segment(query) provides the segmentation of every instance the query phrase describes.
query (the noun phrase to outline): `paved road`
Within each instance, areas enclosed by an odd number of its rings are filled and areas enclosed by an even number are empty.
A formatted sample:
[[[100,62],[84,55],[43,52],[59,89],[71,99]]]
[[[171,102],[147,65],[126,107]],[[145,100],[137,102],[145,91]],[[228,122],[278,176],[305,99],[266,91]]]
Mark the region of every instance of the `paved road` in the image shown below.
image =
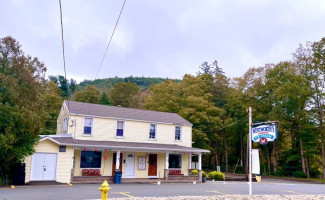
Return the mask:
[[[155,184],[109,184],[112,189],[109,193],[109,198],[144,197],[157,197],[180,196],[206,196],[215,195],[238,194],[248,194],[248,184],[245,182],[207,182],[207,183],[192,185],[194,184],[174,183],[176,184],[167,183],[159,185]],[[100,199],[99,184],[76,184],[72,186],[65,185],[51,186],[19,186],[14,189],[8,188],[0,188],[0,200],[15,200],[19,199],[30,200],[91,200]],[[253,193],[258,195],[267,194],[288,195],[311,194],[325,194],[325,184],[302,183],[287,181],[280,182],[268,181],[269,182],[253,183]]]

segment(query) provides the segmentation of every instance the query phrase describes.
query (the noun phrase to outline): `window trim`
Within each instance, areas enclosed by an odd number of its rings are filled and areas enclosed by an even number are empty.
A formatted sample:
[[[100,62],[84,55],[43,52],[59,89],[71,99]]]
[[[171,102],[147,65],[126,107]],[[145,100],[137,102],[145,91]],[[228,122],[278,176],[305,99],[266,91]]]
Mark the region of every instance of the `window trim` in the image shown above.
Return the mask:
[[[149,140],[157,140],[157,124],[154,123],[150,123],[149,126]],[[155,137],[154,138],[150,138],[151,134],[150,136],[151,129],[151,125],[154,125],[155,129]]]
[[[183,165],[183,159],[182,154],[174,153],[173,154],[169,154],[168,156],[168,160],[169,164],[171,164],[170,161],[170,160],[169,156],[172,155],[178,155],[182,158],[179,160],[181,160],[180,164],[180,168],[172,168],[168,166],[168,169],[182,169]]]
[[[126,125],[125,120],[116,120],[116,129],[115,138],[125,138],[125,123]],[[118,122],[123,122],[123,136],[117,136],[117,132]]]
[[[182,141],[182,126],[177,125],[176,127],[175,125],[175,136],[174,134],[175,137],[174,138],[176,142]],[[179,127],[180,129],[180,136],[178,141],[176,138],[176,128]]]
[[[93,126],[94,120],[94,118],[90,117],[84,117],[83,120],[83,131],[82,135],[85,136],[93,136],[93,128],[94,124]],[[84,133],[85,121],[85,119],[91,119],[92,120],[91,129],[91,133],[90,134]]]
[[[82,167],[81,166],[81,157],[83,150],[80,151],[79,164],[79,169],[101,169],[102,167],[103,156],[103,152],[98,151],[100,154],[101,152],[100,161],[100,167],[98,168],[94,168],[84,167],[86,168]],[[92,151],[87,151],[87,150],[85,151],[90,152]]]

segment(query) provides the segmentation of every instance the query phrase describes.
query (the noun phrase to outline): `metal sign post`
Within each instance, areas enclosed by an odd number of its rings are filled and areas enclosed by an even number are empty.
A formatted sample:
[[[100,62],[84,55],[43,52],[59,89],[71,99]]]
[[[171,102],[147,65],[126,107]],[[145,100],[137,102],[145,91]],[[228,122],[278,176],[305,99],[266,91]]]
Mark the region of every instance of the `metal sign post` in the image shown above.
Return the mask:
[[[249,194],[251,197],[252,193],[252,137],[251,133],[252,129],[251,130],[252,122],[252,109],[253,108],[249,107]]]

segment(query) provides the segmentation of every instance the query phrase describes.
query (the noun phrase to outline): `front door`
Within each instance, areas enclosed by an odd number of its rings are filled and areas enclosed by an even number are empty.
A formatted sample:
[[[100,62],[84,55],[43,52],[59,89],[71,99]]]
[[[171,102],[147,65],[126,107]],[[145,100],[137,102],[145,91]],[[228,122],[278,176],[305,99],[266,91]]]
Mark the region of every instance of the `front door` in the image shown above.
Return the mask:
[[[116,153],[113,153],[113,157],[112,170],[112,176],[116,175],[115,174],[116,162]],[[123,157],[123,153],[120,153],[120,162],[119,169],[122,173],[122,165]]]
[[[149,154],[149,165],[148,172],[148,176],[157,176],[157,154]]]
[[[32,165],[31,176],[31,180],[37,181],[54,180],[56,179],[56,174],[57,158],[57,154],[51,153],[34,153],[34,155],[32,157]]]
[[[135,172],[135,163],[134,154],[128,153],[130,154],[126,154],[126,159],[125,157],[126,162],[125,169],[125,178],[134,178]]]

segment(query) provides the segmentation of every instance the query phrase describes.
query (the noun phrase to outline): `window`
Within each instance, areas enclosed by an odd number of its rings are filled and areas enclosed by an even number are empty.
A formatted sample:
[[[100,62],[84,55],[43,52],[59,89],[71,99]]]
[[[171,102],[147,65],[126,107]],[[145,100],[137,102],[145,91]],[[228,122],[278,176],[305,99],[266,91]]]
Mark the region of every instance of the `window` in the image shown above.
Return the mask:
[[[149,138],[152,139],[156,139],[156,125],[154,124],[150,124],[150,129]]]
[[[84,134],[92,135],[90,134],[92,134],[92,130],[93,120],[92,118],[84,118]]]
[[[125,136],[124,135],[124,121],[117,121],[117,127],[116,136],[121,137]]]
[[[181,139],[181,127],[179,126],[175,126],[175,139],[176,141],[180,141]]]
[[[81,151],[80,168],[101,168],[101,152],[85,151]]]
[[[182,164],[182,155],[180,154],[169,154],[169,168],[181,168]]]
[[[67,132],[68,119],[66,118],[64,118],[63,127],[63,134],[66,134]]]

